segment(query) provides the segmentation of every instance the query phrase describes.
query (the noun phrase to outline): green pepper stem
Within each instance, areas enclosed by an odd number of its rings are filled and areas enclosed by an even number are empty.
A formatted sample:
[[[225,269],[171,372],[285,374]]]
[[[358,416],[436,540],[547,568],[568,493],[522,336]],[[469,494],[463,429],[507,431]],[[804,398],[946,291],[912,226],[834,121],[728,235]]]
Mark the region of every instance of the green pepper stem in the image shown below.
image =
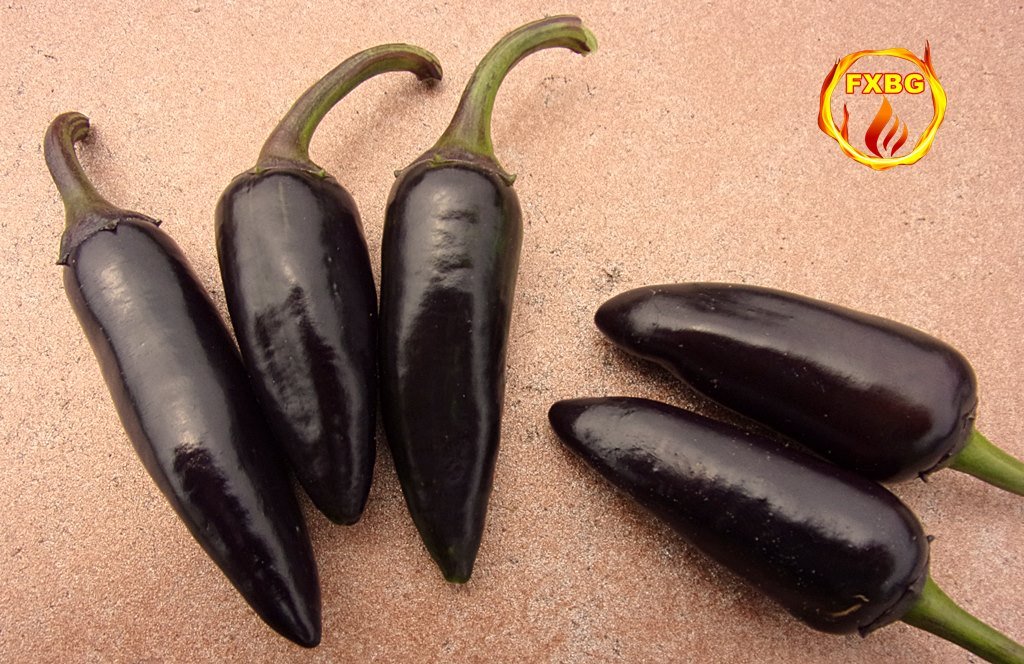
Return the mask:
[[[395,71],[410,71],[421,80],[442,78],[441,65],[434,55],[421,48],[404,44],[387,44],[365,50],[345,60],[306,91],[293,105],[267,139],[258,158],[257,169],[283,165],[297,166],[314,171],[321,171],[309,158],[309,146],[315,129],[333,106],[364,81],[383,73]]]
[[[1024,647],[968,613],[947,596],[929,576],[926,580],[921,596],[901,619],[912,626],[925,630],[960,646],[994,664],[1024,664]]]
[[[44,155],[49,171],[64,204],[66,213],[66,227],[70,229],[80,220],[93,213],[100,211],[112,211],[118,209],[100,195],[85,173],[75,151],[75,143],[83,140],[90,134],[90,122],[86,116],[77,112],[68,112],[60,115],[52,121],[45,134],[44,141]]]
[[[982,480],[1012,493],[1024,496],[1024,462],[1013,457],[993,444],[976,429],[972,430],[966,446],[952,458],[949,467],[974,476]]]
[[[552,48],[565,48],[584,55],[596,49],[596,39],[576,16],[554,16],[524,25],[499,40],[480,62],[464,91],[458,107],[448,127],[429,153],[441,159],[459,159],[490,164],[510,183],[513,178],[503,171],[495,158],[491,136],[491,118],[498,89],[508,73],[520,60],[537,51]]]

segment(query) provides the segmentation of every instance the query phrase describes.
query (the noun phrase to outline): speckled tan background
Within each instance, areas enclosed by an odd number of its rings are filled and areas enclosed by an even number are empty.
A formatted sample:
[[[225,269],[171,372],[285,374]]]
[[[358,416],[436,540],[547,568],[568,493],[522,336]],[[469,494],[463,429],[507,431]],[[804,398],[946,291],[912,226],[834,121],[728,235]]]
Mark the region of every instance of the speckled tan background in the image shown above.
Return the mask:
[[[0,4],[0,478],[0,662],[296,661],[970,662],[969,654],[899,623],[863,639],[814,633],[745,587],[620,496],[561,448],[546,424],[546,409],[556,398],[622,393],[695,404],[666,374],[626,358],[603,342],[590,320],[596,306],[615,292],[653,282],[723,279],[781,287],[895,318],[949,340],[971,358],[981,385],[980,429],[1017,456],[1024,456],[1024,398],[1020,390],[1024,349],[1024,198],[1021,127],[1024,14],[1019,2],[759,3],[686,3],[258,2],[83,2],[3,0]],[[212,209],[223,186],[254,161],[262,140],[298,94],[341,59],[379,42],[408,41],[434,50],[445,66],[446,82],[431,90],[398,73],[370,81],[336,107],[313,142],[314,157],[345,185],[360,204],[376,270],[385,204],[393,173],[430,145],[443,128],[476,61],[502,33],[528,20],[568,11],[579,14],[598,36],[601,50],[586,59],[555,50],[530,57],[509,76],[496,107],[494,134],[500,159],[517,174],[526,232],[511,340],[504,433],[490,515],[474,578],[467,587],[445,586],[423,549],[406,512],[388,453],[381,452],[368,511],[355,528],[335,527],[305,506],[320,566],[324,599],[324,644],[312,652],[291,646],[259,621],[187,534],[137,461],[120,427],[94,359],[62,293],[55,256],[64,213],[42,159],[41,136],[52,116],[78,109],[94,120],[95,136],[80,152],[87,171],[111,201],[162,218],[224,310],[213,245]],[[820,83],[835,59],[854,50],[903,46],[920,55],[927,39],[951,104],[933,150],[917,165],[879,174],[851,161],[815,125]],[[1019,639],[1024,639],[1024,501],[951,472],[895,489],[933,533],[933,576],[963,606]]]

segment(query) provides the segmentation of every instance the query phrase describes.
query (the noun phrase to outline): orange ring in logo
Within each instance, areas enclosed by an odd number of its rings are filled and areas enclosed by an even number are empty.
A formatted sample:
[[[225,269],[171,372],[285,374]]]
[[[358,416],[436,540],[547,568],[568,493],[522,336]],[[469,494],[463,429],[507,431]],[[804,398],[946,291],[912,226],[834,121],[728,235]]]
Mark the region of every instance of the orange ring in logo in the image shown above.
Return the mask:
[[[928,152],[934,140],[936,132],[944,117],[947,101],[945,93],[936,76],[931,60],[930,45],[926,45],[924,60],[920,59],[909,51],[903,48],[859,51],[846,56],[837,62],[823,83],[821,93],[818,123],[821,130],[836,140],[843,152],[855,160],[876,170],[884,170],[899,165],[909,165],[917,162]],[[853,146],[848,140],[845,120],[843,131],[836,126],[831,110],[831,95],[843,76],[857,60],[865,56],[885,56],[896,57],[913,63],[919,67],[928,80],[932,98],[933,110],[933,118],[911,152],[901,157],[880,158],[866,155]]]

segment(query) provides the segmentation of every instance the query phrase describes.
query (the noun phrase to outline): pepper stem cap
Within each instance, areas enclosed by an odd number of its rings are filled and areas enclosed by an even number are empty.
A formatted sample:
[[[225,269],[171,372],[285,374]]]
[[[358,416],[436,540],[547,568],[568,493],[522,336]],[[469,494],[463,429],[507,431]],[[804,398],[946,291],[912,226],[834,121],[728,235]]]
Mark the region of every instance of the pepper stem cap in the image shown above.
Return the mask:
[[[521,26],[501,38],[479,63],[464,91],[457,109],[449,125],[437,142],[419,161],[438,163],[449,161],[468,162],[496,172],[510,186],[515,178],[502,168],[495,157],[491,136],[491,120],[497,92],[509,71],[524,58],[537,51],[552,48],[564,48],[585,55],[597,49],[596,38],[582,23],[579,17],[565,15],[550,17]]]
[[[101,213],[120,211],[101,196],[85,173],[75,151],[75,144],[86,139],[90,133],[90,122],[86,116],[78,112],[67,112],[56,117],[49,126],[44,137],[44,157],[52,178],[65,207],[66,217],[66,227],[70,229],[83,218]]]
[[[44,155],[49,171],[65,207],[66,226],[61,238],[57,265],[66,265],[72,250],[96,232],[115,229],[121,221],[133,219],[159,225],[159,221],[138,213],[122,209],[112,204],[99,194],[85,173],[75,151],[75,144],[87,138],[90,132],[90,124],[87,117],[77,112],[69,112],[60,115],[52,121],[44,136]]]

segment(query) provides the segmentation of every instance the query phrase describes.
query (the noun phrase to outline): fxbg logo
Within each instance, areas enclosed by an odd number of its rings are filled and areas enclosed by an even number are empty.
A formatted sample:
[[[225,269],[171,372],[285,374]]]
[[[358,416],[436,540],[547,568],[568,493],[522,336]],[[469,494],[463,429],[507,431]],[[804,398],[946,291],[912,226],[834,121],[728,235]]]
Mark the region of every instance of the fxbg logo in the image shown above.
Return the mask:
[[[932,66],[930,46],[926,46],[924,58],[920,59],[905,49],[890,49],[875,51],[860,51],[846,56],[835,63],[822,85],[818,123],[823,132],[835,139],[844,153],[859,162],[877,170],[916,163],[927,153],[934,141],[936,132],[943,119],[946,106],[946,97]],[[832,105],[842,103],[842,123],[837,126]],[[899,107],[904,117],[896,113],[893,103]],[[917,137],[913,143],[907,141],[912,135]],[[851,124],[855,137],[851,140]]]

